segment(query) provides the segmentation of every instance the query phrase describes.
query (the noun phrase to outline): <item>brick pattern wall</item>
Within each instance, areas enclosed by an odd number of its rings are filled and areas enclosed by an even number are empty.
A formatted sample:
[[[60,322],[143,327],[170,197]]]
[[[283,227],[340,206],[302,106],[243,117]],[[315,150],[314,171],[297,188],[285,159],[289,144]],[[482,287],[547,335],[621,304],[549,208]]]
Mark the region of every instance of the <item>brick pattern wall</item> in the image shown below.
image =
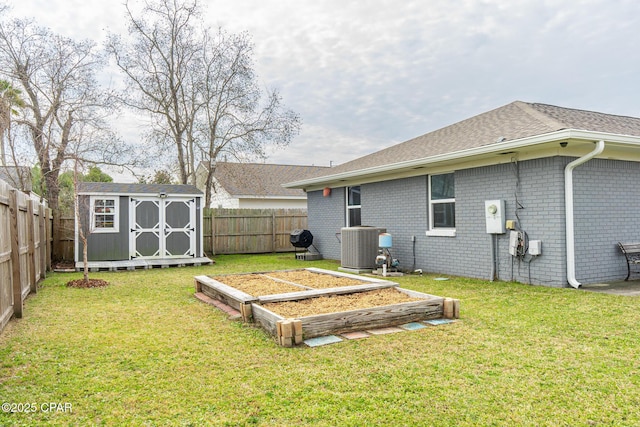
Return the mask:
[[[362,190],[363,223],[386,228],[393,237],[392,255],[400,260],[401,268],[405,270],[421,269],[446,275],[456,275],[488,279],[491,275],[491,252],[493,236],[486,233],[484,200],[505,199],[506,219],[517,219],[529,238],[543,240],[543,256],[532,259],[529,255],[523,260],[514,259],[508,252],[509,234],[499,235],[496,240],[498,247],[498,279],[509,280],[553,286],[564,286],[566,281],[564,257],[564,213],[563,172],[564,162],[558,159],[542,159],[533,161],[510,163],[488,167],[464,170],[455,173],[456,196],[456,237],[425,236],[428,225],[428,178],[424,176],[363,185]],[[516,192],[520,208],[516,214]],[[411,241],[411,235],[416,237],[415,244]]]
[[[339,260],[341,256],[341,248],[339,240],[335,233],[340,233],[341,228],[345,226],[345,188],[335,188],[328,197],[323,197],[323,190],[307,192],[308,220],[308,228],[314,237],[313,244],[325,258]]]
[[[485,232],[484,201],[496,199],[505,200],[505,219],[516,220],[520,229],[527,233],[528,240],[542,240],[542,255],[534,259],[528,255],[522,259],[512,257],[508,252],[509,232],[497,236],[498,258],[498,279],[503,280],[513,280],[525,283],[541,284],[560,287],[566,285],[565,245],[563,161],[559,157],[519,162],[514,162],[482,168],[464,170],[456,172],[456,207],[457,237],[464,241],[465,249],[470,261],[460,268],[464,276],[490,278],[491,268],[491,240],[495,238]]]
[[[393,246],[390,250],[392,257],[398,259],[402,270],[410,270],[418,268],[418,250],[426,246],[427,209],[426,176],[410,178],[366,184],[361,187],[362,221],[363,225],[367,225],[384,228],[392,235],[392,242]],[[413,248],[414,244],[411,240],[411,236],[415,236],[416,262],[414,266]]]
[[[580,166],[574,170],[574,191],[576,267],[576,278],[582,283],[594,283],[621,280],[626,277],[626,261],[617,246],[617,242],[640,242],[640,223],[638,219],[640,206],[640,163],[595,159]]]
[[[528,255],[521,260],[508,254],[509,233],[495,237],[498,250],[498,279],[558,287],[567,287],[566,263],[564,185],[564,168],[573,158],[554,157],[519,162],[505,158],[507,163],[486,167],[455,171],[456,211],[456,237],[434,237],[425,235],[428,225],[428,176],[422,176],[361,185],[362,224],[386,228],[393,238],[392,256],[399,259],[401,270],[421,269],[426,272],[489,279],[491,271],[491,252],[493,236],[486,233],[484,200],[505,200],[505,219],[517,220],[520,228],[527,233],[528,240],[542,240],[542,255],[535,258]],[[580,166],[574,171],[576,256],[576,273],[578,280],[585,284],[624,279],[627,265],[615,244],[619,241],[640,241],[640,224],[635,219],[640,211],[640,165],[636,163],[605,160],[593,160]],[[330,197],[323,197],[321,191],[308,193],[309,227],[314,235],[314,244],[326,258],[340,259],[340,242],[335,236],[345,224],[344,189],[334,189]]]

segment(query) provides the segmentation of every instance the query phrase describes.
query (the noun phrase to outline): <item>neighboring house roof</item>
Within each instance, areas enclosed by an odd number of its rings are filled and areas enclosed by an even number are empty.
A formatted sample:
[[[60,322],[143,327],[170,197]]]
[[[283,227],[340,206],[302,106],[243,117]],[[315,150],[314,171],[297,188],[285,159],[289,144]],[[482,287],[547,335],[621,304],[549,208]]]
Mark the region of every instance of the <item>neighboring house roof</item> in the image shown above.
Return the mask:
[[[5,166],[7,167],[0,166],[0,179],[6,182],[13,187],[25,192],[32,192],[32,186],[31,171],[29,167],[19,166]]]
[[[155,195],[162,193],[169,195],[202,195],[202,192],[193,185],[155,184],[116,183],[109,182],[80,182],[78,185],[78,194],[135,194],[142,195],[146,194]]]
[[[436,161],[450,160],[455,158],[459,160],[473,156],[490,154],[495,155],[506,150],[564,139],[574,138],[587,140],[592,136],[580,131],[603,134],[632,136],[635,144],[640,141],[640,118],[621,116],[554,106],[545,104],[516,101],[509,104],[368,155],[334,167],[323,173],[307,179],[288,183],[286,187],[299,188],[331,184],[336,185],[349,178],[387,174],[406,168],[417,168]]]
[[[328,167],[251,163],[217,162],[215,166],[214,177],[220,185],[233,197],[306,198],[306,194],[300,189],[285,188],[281,185],[287,182],[306,178],[328,169]]]

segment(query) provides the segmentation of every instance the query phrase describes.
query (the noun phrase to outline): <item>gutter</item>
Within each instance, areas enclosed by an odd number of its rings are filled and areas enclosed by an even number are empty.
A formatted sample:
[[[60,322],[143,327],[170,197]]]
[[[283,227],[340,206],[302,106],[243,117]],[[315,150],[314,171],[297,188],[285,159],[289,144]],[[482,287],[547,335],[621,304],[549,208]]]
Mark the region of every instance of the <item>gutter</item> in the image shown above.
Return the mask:
[[[599,155],[604,150],[605,144],[604,140],[600,140],[597,144],[595,149],[589,153],[569,163],[565,168],[565,210],[566,232],[566,247],[567,269],[567,279],[569,284],[576,289],[580,287],[581,283],[577,281],[576,277],[575,260],[575,246],[574,223],[574,208],[573,185],[573,170],[577,167]]]

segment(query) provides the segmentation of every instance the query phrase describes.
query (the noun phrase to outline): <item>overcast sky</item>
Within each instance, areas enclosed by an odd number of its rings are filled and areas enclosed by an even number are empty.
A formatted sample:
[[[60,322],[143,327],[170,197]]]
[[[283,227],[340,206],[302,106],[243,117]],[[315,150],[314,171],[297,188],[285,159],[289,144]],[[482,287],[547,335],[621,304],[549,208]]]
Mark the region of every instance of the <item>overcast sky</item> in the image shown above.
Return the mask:
[[[386,0],[205,0],[208,23],[213,27],[221,26],[230,32],[249,31],[255,43],[254,59],[260,82],[266,87],[279,89],[286,106],[299,113],[303,122],[301,133],[287,149],[273,152],[267,161],[271,163],[328,165],[342,163],[514,101],[536,102],[623,115],[640,116],[640,2],[636,0],[422,0],[418,1]],[[28,16],[59,33],[76,38],[90,38],[102,43],[107,30],[124,33],[122,1],[116,0],[10,0],[15,16]]]

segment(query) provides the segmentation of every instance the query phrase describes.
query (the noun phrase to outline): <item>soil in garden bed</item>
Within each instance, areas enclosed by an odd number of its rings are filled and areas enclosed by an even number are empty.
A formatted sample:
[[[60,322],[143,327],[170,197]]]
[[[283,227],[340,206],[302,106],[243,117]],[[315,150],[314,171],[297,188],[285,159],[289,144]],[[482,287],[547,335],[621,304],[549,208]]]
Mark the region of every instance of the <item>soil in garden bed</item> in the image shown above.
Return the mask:
[[[293,270],[289,271],[278,271],[266,273],[258,273],[234,275],[216,276],[211,278],[253,296],[263,296],[283,293],[303,291],[309,288],[316,289],[320,289],[358,285],[365,284],[369,282],[343,277],[334,276],[327,274],[317,273],[306,270]]]
[[[422,298],[414,298],[394,288],[386,288],[377,290],[341,295],[326,296],[293,301],[270,303],[264,304],[264,307],[277,314],[286,318],[298,318],[307,316],[370,308],[376,307],[423,300]]]
[[[253,296],[260,296],[302,291],[306,290],[305,288],[277,281],[269,278],[262,274],[243,274],[241,275],[213,276],[213,279]]]
[[[310,287],[314,289],[323,289],[328,288],[350,286],[366,284],[370,282],[344,277],[334,276],[329,274],[317,273],[306,270],[295,270],[291,271],[279,271],[266,273],[268,276]]]

